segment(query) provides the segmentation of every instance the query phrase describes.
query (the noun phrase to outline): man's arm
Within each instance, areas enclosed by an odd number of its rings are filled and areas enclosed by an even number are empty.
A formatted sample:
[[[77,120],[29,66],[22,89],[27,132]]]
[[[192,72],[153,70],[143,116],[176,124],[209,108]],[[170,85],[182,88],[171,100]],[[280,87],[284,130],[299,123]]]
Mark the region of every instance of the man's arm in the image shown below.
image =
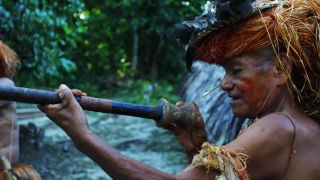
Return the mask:
[[[162,180],[179,179],[188,180],[188,179],[192,180],[199,179],[203,180],[210,179],[210,180],[215,179],[217,172],[215,171],[207,172],[204,168],[200,167],[193,168],[189,168],[177,175],[171,175],[160,171],[152,167],[131,159],[119,153],[119,152],[103,142],[103,141],[94,134],[90,132],[86,132],[88,133],[83,134],[81,138],[76,137],[72,138],[75,145],[79,150],[89,157],[99,165],[108,175],[114,179],[129,179]]]
[[[86,117],[80,106],[74,98],[71,91],[65,85],[61,85],[58,91],[59,96],[62,100],[61,104],[48,105],[39,107],[42,111],[69,135],[78,149],[94,161],[108,174],[115,179],[170,179],[214,179],[216,172],[207,173],[207,171],[201,167],[191,168],[188,169],[178,175],[171,175],[160,171],[152,167],[145,165],[142,163],[131,159],[123,155],[104,142],[89,130]]]
[[[83,132],[81,136],[71,137],[76,147],[82,152],[89,157],[99,165],[108,175],[114,179],[148,179],[146,180],[153,179],[174,179],[174,177],[150,167],[143,164],[139,162],[128,158],[119,153],[119,152],[103,142],[99,137],[89,131]]]

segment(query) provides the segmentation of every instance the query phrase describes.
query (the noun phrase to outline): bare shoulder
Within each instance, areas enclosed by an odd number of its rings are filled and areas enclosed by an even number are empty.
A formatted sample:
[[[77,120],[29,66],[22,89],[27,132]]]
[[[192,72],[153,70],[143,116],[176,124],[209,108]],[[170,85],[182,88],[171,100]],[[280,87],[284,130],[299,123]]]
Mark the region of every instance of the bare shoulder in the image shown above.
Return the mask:
[[[0,86],[15,86],[14,82],[10,79],[9,78],[1,77],[0,80]],[[11,104],[13,103],[10,101],[8,101],[0,100],[0,109],[4,107],[5,106],[7,106]]]
[[[7,86],[14,86],[15,85],[13,81],[11,79],[3,77],[1,77],[0,80],[0,85]]]
[[[246,145],[252,145],[256,143],[261,144],[259,143],[267,142],[274,143],[278,143],[282,140],[287,141],[285,140],[292,139],[294,132],[294,128],[289,118],[286,116],[282,114],[278,113],[272,113],[258,120],[250,126],[245,130],[244,130],[242,134],[232,142],[230,144],[226,145],[226,147],[235,148],[239,146]]]
[[[248,161],[248,171],[250,176],[254,178],[251,179],[256,179],[279,178],[285,171],[288,163],[288,159],[290,155],[291,148],[294,138],[294,127],[289,118],[283,114],[277,113],[272,113],[258,120],[243,132],[240,136],[230,143],[225,146],[225,148],[231,151],[241,152],[247,154],[250,158]]]
[[[273,141],[271,142],[275,142],[273,137],[276,136],[279,138],[287,138],[285,137],[292,139],[292,137],[294,133],[294,129],[295,129],[292,119],[290,119],[287,115],[280,113],[274,113],[267,115],[259,119],[248,128],[244,134],[245,135],[256,135],[263,136],[264,139],[269,140]]]

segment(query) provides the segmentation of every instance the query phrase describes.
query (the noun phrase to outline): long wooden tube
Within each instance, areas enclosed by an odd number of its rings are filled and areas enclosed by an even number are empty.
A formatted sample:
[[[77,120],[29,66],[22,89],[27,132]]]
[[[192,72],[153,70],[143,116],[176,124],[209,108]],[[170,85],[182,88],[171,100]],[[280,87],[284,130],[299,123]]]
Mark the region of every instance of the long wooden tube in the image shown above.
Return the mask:
[[[81,107],[85,110],[108,113],[133,116],[145,118],[152,119],[158,122],[163,118],[163,106],[161,102],[156,106],[149,106],[137,104],[134,104],[111,100],[86,96],[75,96],[75,98],[79,103]],[[56,104],[61,102],[60,98],[56,92],[41,90],[26,88],[18,87],[14,87],[0,86],[0,99],[3,100],[22,102],[26,103],[39,104],[43,105],[46,104]]]
[[[79,103],[81,107],[85,110],[115,114],[132,116],[145,118],[152,119],[156,121],[158,126],[166,128],[172,126],[172,125],[182,127],[186,129],[191,129],[192,125],[194,121],[197,117],[197,113],[198,109],[195,103],[185,103],[182,107],[177,107],[171,104],[165,99],[160,99],[158,106],[151,106],[136,104],[134,104],[106,99],[92,97],[86,96],[75,96],[75,98]],[[0,86],[0,100],[4,100],[28,103],[45,105],[46,104],[56,104],[61,102],[60,98],[56,92],[41,90],[26,88],[18,87],[14,87]]]

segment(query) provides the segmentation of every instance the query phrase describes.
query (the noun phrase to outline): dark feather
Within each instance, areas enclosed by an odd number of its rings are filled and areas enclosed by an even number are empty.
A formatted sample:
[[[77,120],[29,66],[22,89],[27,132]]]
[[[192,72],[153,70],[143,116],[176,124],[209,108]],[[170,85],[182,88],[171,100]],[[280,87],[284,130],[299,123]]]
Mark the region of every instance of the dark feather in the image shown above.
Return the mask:
[[[193,59],[194,55],[195,57],[194,53],[195,53],[194,47],[190,46],[189,46],[186,51],[185,56],[185,61],[186,67],[189,72],[191,72],[192,64],[194,60]]]
[[[227,21],[229,25],[230,24],[233,24],[245,19],[252,14],[253,10],[252,4],[252,0],[236,0],[226,1],[224,0],[224,1],[220,3],[221,2],[217,1],[216,12],[217,19],[218,19],[221,21]]]
[[[167,35],[167,39],[178,39],[184,44],[191,43],[199,38],[197,34],[202,34],[208,32],[227,26],[234,24],[248,17],[253,13],[253,9],[251,3],[254,0],[217,0],[216,4],[211,3],[207,3],[205,7],[205,11],[202,15],[198,16],[192,21],[186,21],[182,23],[175,25],[168,30]]]
[[[191,27],[185,24],[175,24],[175,25],[167,30],[165,36],[167,40],[174,40],[178,39],[180,42],[181,43],[185,45],[188,44],[189,40],[191,36],[194,31],[194,27]]]
[[[205,10],[203,14],[199,16],[195,17],[195,19],[191,21],[186,21],[175,25],[168,30],[166,34],[167,39],[175,40],[178,39],[182,44],[186,45],[186,58],[185,60],[188,71],[191,69],[192,62],[194,61],[195,51],[198,42],[203,38],[210,33],[225,27],[231,26],[244,20],[256,13],[258,9],[254,5],[255,0],[216,0],[216,4],[212,4],[209,0],[205,6]],[[259,6],[259,10],[264,10],[272,7],[277,6],[277,3],[267,3]]]
[[[182,23],[174,25],[173,27],[169,28],[166,34],[166,38],[171,40],[178,39],[182,44],[187,45],[186,58],[185,62],[188,70],[190,70],[192,63],[194,59],[195,52],[193,52],[196,46],[196,42],[211,32],[226,26],[229,26],[238,22],[248,17],[253,13],[251,2],[255,0],[217,0],[216,4],[210,3],[205,4],[205,11],[202,15],[198,16],[192,21],[186,21]]]

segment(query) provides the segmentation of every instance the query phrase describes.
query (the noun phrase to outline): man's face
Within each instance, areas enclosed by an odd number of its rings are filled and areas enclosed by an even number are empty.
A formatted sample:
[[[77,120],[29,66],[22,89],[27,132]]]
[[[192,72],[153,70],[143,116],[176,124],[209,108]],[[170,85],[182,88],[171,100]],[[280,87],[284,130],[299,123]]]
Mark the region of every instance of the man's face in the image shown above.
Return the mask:
[[[228,94],[231,99],[231,104],[232,110],[235,116],[242,117],[246,117],[253,118],[258,117],[272,111],[276,108],[277,104],[277,99],[280,94],[279,89],[276,84],[276,78],[275,74],[273,70],[273,59],[270,60],[272,54],[264,48],[262,49],[256,50],[236,57],[236,58],[231,59],[225,64],[223,66],[226,71],[225,76],[221,84],[222,89],[228,92]]]

